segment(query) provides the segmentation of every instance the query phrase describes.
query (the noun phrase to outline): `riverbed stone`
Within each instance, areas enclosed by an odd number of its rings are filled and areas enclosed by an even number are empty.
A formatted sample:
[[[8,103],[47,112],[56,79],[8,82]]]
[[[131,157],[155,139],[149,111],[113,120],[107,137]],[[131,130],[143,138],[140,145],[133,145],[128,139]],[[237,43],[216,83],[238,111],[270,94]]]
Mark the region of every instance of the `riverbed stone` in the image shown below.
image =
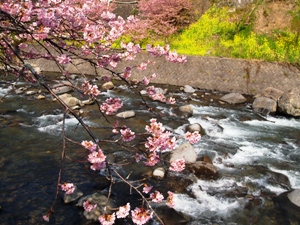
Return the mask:
[[[282,97],[280,98],[278,102],[278,106],[279,112],[280,112],[284,114],[296,117],[300,117],[300,87],[296,87],[292,89],[283,93]]]
[[[228,94],[227,94],[221,97],[220,100],[227,103],[232,104],[236,104],[245,103],[247,100],[242,94],[238,93],[230,93]]]
[[[59,94],[59,98],[67,105],[72,108],[75,108],[77,106],[83,107],[84,105],[81,100],[80,100],[75,97],[74,97],[70,94],[66,94],[68,93],[60,95]]]
[[[118,116],[116,117],[127,119],[125,118],[130,118],[135,116],[135,111],[131,110],[127,111],[121,112],[115,115]]]
[[[217,168],[213,165],[213,164],[202,161],[197,161],[197,162],[190,164],[187,165],[187,169],[191,171],[193,173],[200,179],[209,180],[213,179],[217,179],[219,177]]]
[[[102,89],[107,90],[111,90],[115,88],[114,84],[112,84],[114,83],[110,81],[108,82],[107,82],[102,85]]]
[[[101,193],[96,192],[96,193],[80,198],[76,206],[78,206],[83,207],[83,203],[86,201],[88,201],[92,204],[97,204],[97,207],[93,210],[89,212],[85,211],[84,212],[84,216],[89,220],[98,221],[98,217],[106,213],[106,214],[110,214],[113,212],[109,209],[115,208],[116,207],[112,200],[113,199],[110,199],[108,200],[107,196],[106,196]]]
[[[43,95],[39,95],[35,98],[38,100],[45,99],[45,96]]]
[[[195,91],[195,90],[192,86],[188,85],[184,85],[183,91],[186,93],[194,93]]]
[[[72,192],[74,193],[68,194],[65,193],[63,198],[64,202],[65,203],[67,204],[75,201],[81,197],[83,196],[83,192],[81,192],[75,185],[75,190]]]
[[[300,189],[295,189],[297,190],[294,190],[291,192],[287,194],[288,199],[294,204],[299,207],[300,207]]]
[[[205,131],[202,126],[198,123],[193,123],[195,124],[190,124],[185,128],[186,132],[190,132],[192,133],[196,131],[198,131],[200,135],[205,135]]]
[[[292,218],[298,221],[300,221],[300,216],[299,212],[300,208],[300,189],[294,189],[296,190],[284,192],[277,196],[273,199],[280,211],[281,211],[287,216],[285,217],[290,219]],[[292,224],[294,223],[290,223],[288,224]]]
[[[64,81],[62,82],[61,82],[57,84],[53,85],[52,90],[56,95],[60,95],[66,93],[72,92],[74,90],[72,86],[72,83],[68,81]]]
[[[252,105],[253,110],[258,113],[260,113],[264,115],[272,114],[276,113],[277,109],[277,102],[274,100],[270,98],[264,97],[256,97]]]
[[[30,91],[26,91],[25,94],[26,95],[28,96],[37,94],[38,92],[38,90],[28,90]]]
[[[163,221],[164,225],[184,225],[189,223],[192,219],[189,215],[182,213],[180,213],[175,210],[164,204],[160,204],[162,205],[154,205],[154,207],[153,207],[155,211],[159,217]]]
[[[181,145],[177,148],[171,152],[170,161],[171,162],[180,159],[185,159],[185,163],[187,164],[196,162],[197,158],[197,155],[192,145],[188,142],[185,143]]]
[[[179,107],[178,110],[178,112],[179,116],[186,117],[191,117],[193,114],[193,109],[192,105],[188,104],[189,105],[184,105]]]
[[[263,93],[260,93],[258,97],[263,97],[270,98],[276,101],[277,102],[283,94],[284,92],[278,89],[272,87],[268,87],[266,88],[261,92]]]
[[[164,168],[163,167],[160,167],[156,168],[153,172],[152,176],[156,179],[160,180],[164,178],[165,176],[165,172],[166,172]]]

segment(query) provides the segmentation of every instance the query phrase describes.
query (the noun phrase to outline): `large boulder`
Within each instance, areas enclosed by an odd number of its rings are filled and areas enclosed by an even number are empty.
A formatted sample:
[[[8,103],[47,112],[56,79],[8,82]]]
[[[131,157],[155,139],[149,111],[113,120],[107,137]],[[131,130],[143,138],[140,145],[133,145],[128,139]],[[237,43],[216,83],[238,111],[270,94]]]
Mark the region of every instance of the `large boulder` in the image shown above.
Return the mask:
[[[284,92],[278,89],[272,87],[268,87],[266,88],[261,92],[259,97],[263,97],[270,98],[276,101],[277,102],[283,94]]]
[[[283,93],[282,97],[279,99],[278,104],[278,111],[284,114],[296,117],[299,117],[300,115],[300,87],[296,87],[288,91]]]
[[[295,189],[297,190],[294,190],[291,192],[287,194],[288,199],[294,204],[299,207],[300,207],[300,189]]]
[[[170,162],[180,159],[184,158],[185,159],[185,163],[192,163],[196,162],[197,158],[197,155],[192,145],[188,142],[186,142],[174,150],[172,152],[170,158]]]
[[[289,191],[285,192],[277,196],[273,199],[280,211],[290,220],[297,221],[299,222],[300,220],[300,216],[299,212],[300,208],[300,189],[295,189],[297,190]],[[292,223],[287,223],[290,224],[294,224]],[[297,224],[299,223],[294,223]]]
[[[111,90],[115,88],[114,84],[112,84],[114,83],[110,81],[108,82],[107,82],[102,85],[102,89],[107,90]]]
[[[276,113],[277,109],[277,102],[274,100],[270,98],[264,97],[258,97],[257,99],[256,97],[252,105],[253,110],[258,113],[263,113],[261,114],[266,115]]]
[[[177,111],[178,111],[179,116],[184,117],[191,117],[193,114],[193,109],[192,105],[183,105],[179,107]]]
[[[187,165],[188,170],[189,170],[193,173],[200,179],[209,180],[213,179],[217,179],[219,177],[217,168],[212,164],[208,162],[201,161],[197,161],[197,162],[190,164]]]
[[[78,99],[70,94],[66,94],[68,93],[61,95],[58,96],[65,104],[71,108],[83,107],[84,105],[81,100]]]
[[[230,93],[228,94],[227,94],[221,97],[220,100],[227,103],[232,104],[238,104],[246,102],[247,100],[244,96],[239,93]]]

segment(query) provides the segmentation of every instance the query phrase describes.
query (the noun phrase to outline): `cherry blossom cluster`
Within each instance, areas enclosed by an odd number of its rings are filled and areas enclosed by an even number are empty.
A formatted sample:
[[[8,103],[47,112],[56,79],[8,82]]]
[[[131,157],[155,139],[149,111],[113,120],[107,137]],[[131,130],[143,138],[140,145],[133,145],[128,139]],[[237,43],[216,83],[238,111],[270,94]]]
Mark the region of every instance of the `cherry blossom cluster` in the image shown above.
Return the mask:
[[[194,144],[200,141],[201,137],[201,136],[198,131],[195,131],[192,133],[188,131],[187,133],[186,131],[185,138],[187,140],[192,144]]]
[[[94,97],[98,96],[100,93],[100,92],[97,85],[92,85],[87,81],[85,81],[82,85],[82,86],[84,93],[85,94],[90,95],[88,96]]]
[[[71,62],[73,58],[79,54],[89,59],[93,58],[96,63],[99,67],[103,67],[112,66],[114,69],[122,59],[134,59],[136,54],[141,51],[139,46],[132,43],[124,44],[123,46],[125,51],[122,53],[116,53],[111,50],[111,45],[130,27],[132,23],[136,23],[137,19],[131,16],[126,20],[112,13],[113,8],[113,4],[109,4],[109,1],[100,0],[54,0],[42,1],[28,0],[26,1],[8,1],[0,4],[0,10],[4,19],[0,21],[0,28],[5,31],[0,36],[1,45],[2,45],[1,51],[5,53],[8,64],[12,64],[12,59],[17,52],[22,57],[26,60],[31,59],[42,58],[55,61],[59,64],[63,65]],[[54,56],[48,51],[46,53],[34,48],[33,42],[44,41],[44,47],[49,48],[56,49],[59,55]],[[11,46],[16,46],[16,52]],[[18,61],[13,62],[18,64]]]
[[[146,48],[147,52],[148,52],[152,55],[156,57],[165,56],[165,58],[169,61],[179,63],[184,63],[187,61],[186,56],[180,55],[175,52],[177,51],[170,51],[170,47],[169,45],[163,46],[159,46],[159,45],[154,47],[151,45],[147,45]]]
[[[61,189],[67,193],[65,194],[72,194],[73,193],[75,189],[75,185],[72,183],[63,183],[65,184],[61,184]]]
[[[175,104],[175,98],[171,97],[167,98],[166,97],[163,93],[158,93],[155,88],[154,86],[149,86],[149,88],[148,86],[146,90],[147,92],[149,97],[154,100],[167,103],[170,104]]]
[[[164,151],[167,150],[172,150],[175,148],[176,144],[176,139],[172,134],[170,131],[165,130],[162,123],[158,123],[156,119],[152,118],[150,121],[150,125],[146,125],[145,129],[151,136],[148,137],[145,146],[148,150],[149,154],[148,155],[148,160],[145,165],[151,166],[156,165],[159,161],[159,156],[158,152]]]
[[[182,159],[176,159],[178,160],[171,161],[169,169],[172,171],[180,172],[184,170],[185,168],[185,159],[181,158]]]
[[[101,112],[102,112],[108,115],[112,115],[113,114],[120,109],[123,105],[123,104],[119,98],[110,98],[105,101],[105,102],[101,104],[100,108]]]
[[[91,152],[88,156],[88,161],[92,164],[90,168],[93,170],[100,170],[104,168],[105,168],[106,164],[105,159],[106,161],[106,157],[103,152],[98,145],[91,141],[86,141],[86,140],[81,142],[81,145],[85,148]]]
[[[164,197],[159,191],[155,191],[151,193],[150,194],[150,198],[153,202],[160,203],[163,201]],[[168,195],[166,203],[169,207],[173,208],[175,204],[174,201],[174,193],[170,191],[168,191]],[[149,186],[146,184],[144,184],[143,191],[143,193],[147,194],[152,190],[153,186]]]
[[[135,133],[130,130],[132,129],[128,128],[125,128],[120,130],[122,137],[123,141],[128,142],[132,141],[135,137]]]

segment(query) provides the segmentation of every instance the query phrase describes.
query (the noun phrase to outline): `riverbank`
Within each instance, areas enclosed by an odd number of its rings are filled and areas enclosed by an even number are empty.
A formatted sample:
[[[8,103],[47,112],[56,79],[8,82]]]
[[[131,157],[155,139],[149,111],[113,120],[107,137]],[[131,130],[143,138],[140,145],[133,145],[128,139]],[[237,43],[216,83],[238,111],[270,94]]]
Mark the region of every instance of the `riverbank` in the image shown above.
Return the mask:
[[[174,85],[178,86],[189,85],[195,88],[214,91],[225,92],[236,92],[249,95],[256,95],[266,88],[271,87],[278,89],[284,92],[300,86],[300,67],[285,63],[272,63],[260,61],[213,57],[192,56],[188,56],[186,64],[179,64],[168,62],[163,58],[153,58],[150,56],[151,61],[155,61],[155,65],[149,65],[147,70],[143,71],[134,70],[132,78],[141,79],[145,76],[150,76],[156,72],[157,78],[152,82],[157,83]],[[67,70],[74,74],[82,73],[88,76],[96,74],[95,69],[87,63],[78,62],[76,67],[70,64],[66,66]],[[43,59],[40,59],[30,62],[41,70],[45,74],[60,72],[55,63]],[[115,71],[121,72],[125,66],[133,66],[146,61],[150,57],[147,54],[140,54],[138,59],[134,62],[120,63]],[[96,72],[101,76],[110,76],[110,73],[98,67]]]

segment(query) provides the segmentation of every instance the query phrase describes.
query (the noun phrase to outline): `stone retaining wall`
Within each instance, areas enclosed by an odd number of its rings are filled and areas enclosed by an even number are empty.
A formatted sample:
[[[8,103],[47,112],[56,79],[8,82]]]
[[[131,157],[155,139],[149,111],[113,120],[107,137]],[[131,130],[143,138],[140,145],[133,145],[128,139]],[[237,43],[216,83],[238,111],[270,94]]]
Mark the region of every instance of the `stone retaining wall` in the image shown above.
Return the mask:
[[[270,86],[284,91],[288,91],[294,87],[300,87],[300,68],[286,63],[271,63],[251,60],[245,60],[225,58],[211,57],[189,56],[186,64],[179,64],[168,62],[163,58],[154,58],[150,56],[150,61],[156,61],[155,65],[149,65],[148,69],[144,71],[140,71],[134,70],[133,78],[141,79],[145,76],[149,76],[156,72],[157,77],[153,82],[181,86],[186,85],[190,85],[195,88],[225,92],[237,92],[243,94],[255,95],[265,88]],[[42,72],[60,72],[54,63],[42,59],[31,62],[40,68]],[[79,70],[86,75],[95,75],[95,69],[85,63],[80,65],[76,68],[67,64],[67,69],[74,73],[80,73]],[[139,63],[147,60],[150,55],[145,54],[141,54],[135,63]],[[98,69],[99,76],[110,75],[110,73],[102,69]],[[126,64],[122,63],[117,67],[116,71],[121,72]],[[134,64],[129,63],[130,67]]]

